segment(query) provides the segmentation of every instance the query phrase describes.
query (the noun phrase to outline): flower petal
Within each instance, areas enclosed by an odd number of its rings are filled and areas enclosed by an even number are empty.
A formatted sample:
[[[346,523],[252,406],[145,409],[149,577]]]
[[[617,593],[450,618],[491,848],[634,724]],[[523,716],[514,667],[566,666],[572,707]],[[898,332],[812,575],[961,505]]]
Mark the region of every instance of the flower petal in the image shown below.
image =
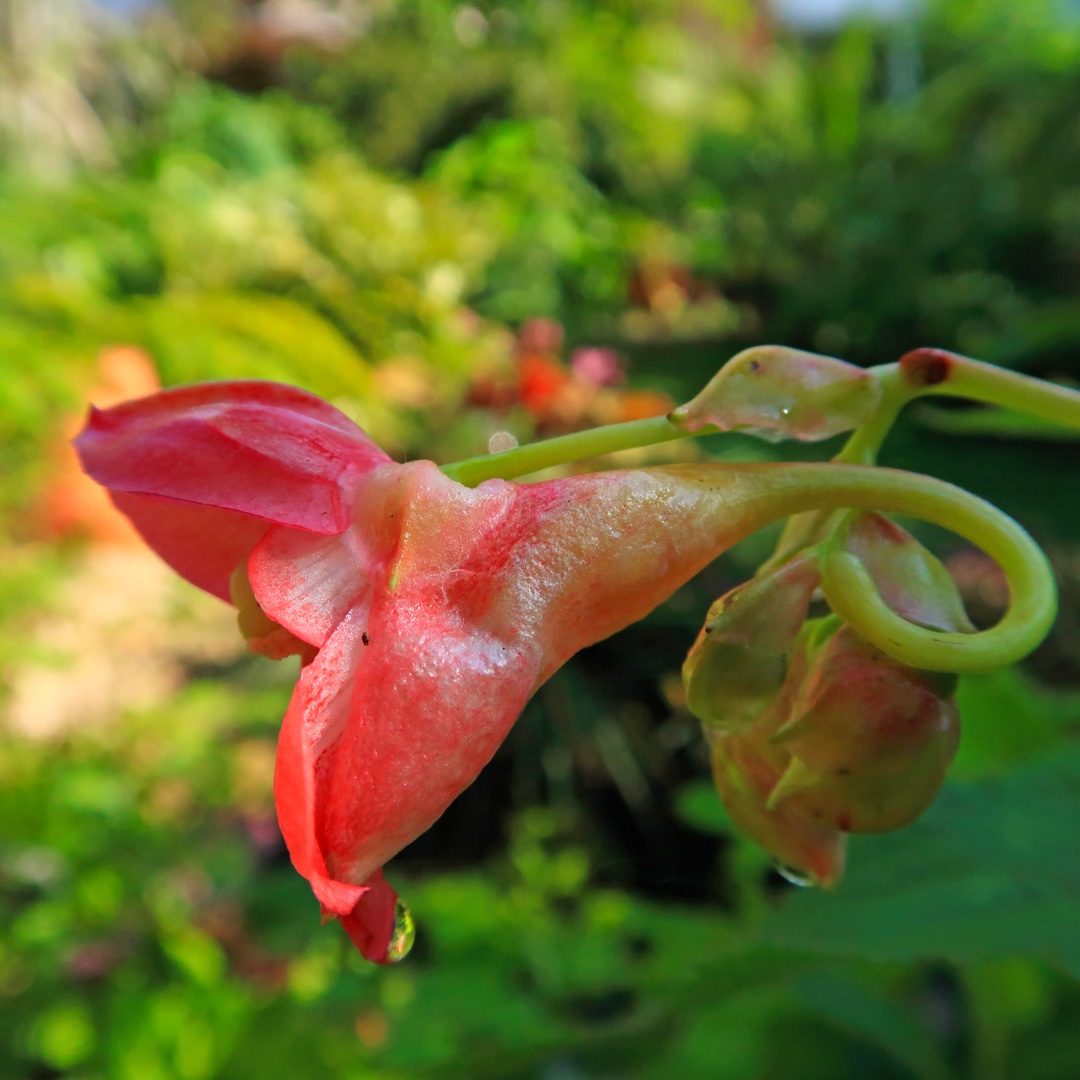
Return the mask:
[[[381,870],[376,870],[366,882],[364,892],[348,915],[339,916],[339,920],[351,939],[366,959],[378,963],[390,962],[389,950],[396,929],[397,893],[384,879]]]
[[[370,546],[367,553],[381,569],[374,594],[364,593],[330,634],[315,660],[302,673],[281,733],[275,787],[279,818],[294,864],[319,892],[325,878],[356,885],[366,881],[384,862],[431,824],[492,757],[538,681],[541,648],[511,627],[497,633],[480,619],[491,581],[476,566],[500,548],[498,524],[514,499],[516,487],[501,481],[474,492],[447,479],[429,462],[386,469],[363,488],[359,511]],[[251,559],[254,567],[274,547],[270,536],[265,550]],[[254,575],[256,592],[271,577],[261,571]]]
[[[227,602],[230,600],[229,580],[233,570],[241,564],[266,531],[268,524],[265,520],[232,511],[152,496],[113,492],[109,494],[113,502],[131,521],[145,541],[164,561],[189,582]]]
[[[321,756],[339,739],[347,721],[358,651],[361,647],[364,611],[343,620],[312,662],[302,670],[279,733],[274,785],[278,820],[294,866],[310,883],[324,907],[337,914],[345,914],[359,898],[359,894],[343,894],[323,882],[331,880],[316,832],[316,767]],[[360,882],[343,884],[355,888]]]
[[[534,643],[497,634],[469,624],[457,612],[419,598],[414,604],[375,603],[366,630],[369,642],[358,661],[346,724],[337,742],[315,764],[316,828],[320,847],[332,876],[347,881],[362,881],[434,822],[492,758],[537,684],[542,654]]]
[[[377,557],[360,528],[352,527],[339,536],[323,537],[276,525],[270,529],[252,551],[248,564],[248,580],[263,612],[300,639],[320,648],[350,610],[369,607],[372,588],[378,568]]]
[[[333,407],[304,391],[271,382],[237,381],[177,388],[106,410],[92,409],[86,427],[74,442],[86,472],[106,488],[152,546],[190,581],[226,599],[228,575],[264,533],[268,522],[322,535],[339,535],[351,522],[352,490],[361,475],[390,460],[354,423]],[[225,530],[221,544],[209,524]],[[223,512],[207,516],[204,507]]]

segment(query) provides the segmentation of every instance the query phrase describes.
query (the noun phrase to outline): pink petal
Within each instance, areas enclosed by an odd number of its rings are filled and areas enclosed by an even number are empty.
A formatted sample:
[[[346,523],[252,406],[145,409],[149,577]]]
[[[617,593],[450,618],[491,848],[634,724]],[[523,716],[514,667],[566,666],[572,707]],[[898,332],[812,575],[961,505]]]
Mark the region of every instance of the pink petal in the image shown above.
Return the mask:
[[[211,383],[177,388],[106,410],[92,409],[86,427],[74,442],[86,472],[111,491],[118,506],[128,513],[147,541],[189,580],[226,599],[228,576],[271,522],[322,535],[338,535],[350,524],[353,488],[361,475],[390,460],[356,425],[336,409],[304,391],[267,381]],[[224,530],[221,544],[215,531],[206,531],[208,523]],[[226,512],[207,517],[204,507]],[[223,566],[240,553],[231,567]]]
[[[112,492],[112,502],[129,518],[148,545],[180,575],[198,587],[229,602],[229,580],[234,569],[242,563],[266,531],[268,524],[265,520],[211,506],[201,506],[153,496]]]
[[[367,631],[369,642],[358,661],[347,722],[336,744],[322,755],[315,767],[316,813],[315,822],[319,846],[334,877],[359,882],[431,825],[489,761],[509,731],[537,683],[541,656],[534,644],[471,625],[456,613],[419,598],[409,605],[384,602],[373,605]]]
[[[279,823],[294,865],[299,873],[310,881],[324,906],[338,913],[347,898],[339,900],[329,892],[320,896],[324,879],[329,879],[326,860],[315,831],[316,797],[315,771],[320,758],[340,737],[347,721],[356,664],[364,630],[362,618],[346,618],[336,629],[314,660],[302,670],[284,719],[279,736],[274,782],[275,798]],[[347,884],[358,885],[360,880]]]
[[[308,880],[324,912],[337,917],[364,957],[375,962],[385,963],[395,924],[396,893],[384,880],[378,866],[358,885],[330,876],[316,832],[315,774],[319,758],[335,745],[347,720],[352,676],[363,631],[359,619],[352,616],[342,623],[312,663],[303,670],[280,733],[274,784],[279,821],[295,868]]]
[[[352,912],[344,916],[339,916],[339,920],[351,939],[366,959],[378,963],[387,963],[389,949],[395,928],[397,893],[384,879],[381,870],[376,870],[367,881],[364,894],[357,902]]]
[[[369,607],[372,588],[380,563],[378,550],[374,550],[366,531],[354,526],[338,536],[322,537],[275,525],[256,546],[248,562],[248,577],[255,595],[267,616],[304,641],[320,648],[350,610]]]
[[[515,533],[498,528],[514,500],[516,486],[497,481],[473,492],[447,479],[429,462],[384,470],[363,487],[357,512],[368,538],[367,557],[382,569],[375,590],[351,609],[301,676],[282,730],[275,786],[279,817],[296,868],[313,882],[324,875],[346,883],[362,883],[400,848],[424,831],[491,758],[531,693],[539,673],[540,648],[512,632],[499,634],[473,617],[491,581],[482,571]],[[271,576],[264,566],[255,574],[261,585]],[[462,610],[462,594],[472,602],[469,612]]]

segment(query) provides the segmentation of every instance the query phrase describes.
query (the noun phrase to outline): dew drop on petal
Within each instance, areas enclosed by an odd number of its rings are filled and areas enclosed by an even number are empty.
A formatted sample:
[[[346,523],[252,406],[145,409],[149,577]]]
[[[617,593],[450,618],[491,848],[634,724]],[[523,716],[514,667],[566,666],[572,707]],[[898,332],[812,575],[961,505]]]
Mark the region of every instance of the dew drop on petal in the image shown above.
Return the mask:
[[[791,884],[800,887],[811,887],[815,885],[813,877],[805,872],[798,869],[775,861],[774,866],[775,871],[782,877]]]
[[[415,925],[414,920],[407,906],[399,899],[395,904],[394,923],[393,930],[387,952],[387,963],[397,963],[404,959],[412,949],[415,938]]]

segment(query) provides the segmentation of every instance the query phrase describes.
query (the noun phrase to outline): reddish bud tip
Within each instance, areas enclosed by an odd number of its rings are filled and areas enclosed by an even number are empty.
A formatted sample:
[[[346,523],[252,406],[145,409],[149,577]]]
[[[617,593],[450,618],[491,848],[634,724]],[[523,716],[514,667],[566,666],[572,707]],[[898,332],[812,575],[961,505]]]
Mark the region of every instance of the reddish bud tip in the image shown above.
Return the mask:
[[[904,355],[899,362],[901,371],[907,382],[916,387],[926,387],[940,384],[950,378],[956,359],[955,355],[945,350],[930,348],[919,348]]]

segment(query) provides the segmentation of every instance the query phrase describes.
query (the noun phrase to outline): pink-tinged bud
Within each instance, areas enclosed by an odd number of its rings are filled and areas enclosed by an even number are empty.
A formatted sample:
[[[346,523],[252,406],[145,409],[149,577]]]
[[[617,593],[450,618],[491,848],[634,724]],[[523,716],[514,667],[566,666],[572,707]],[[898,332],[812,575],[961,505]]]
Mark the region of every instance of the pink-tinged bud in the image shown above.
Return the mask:
[[[740,430],[774,442],[791,438],[803,441],[818,441],[857,427],[872,415],[881,398],[881,385],[869,372],[838,359],[778,346],[761,346],[748,349],[731,358],[695,398],[674,410],[669,419],[693,432],[709,426],[722,431]]]
[[[769,797],[770,808],[783,808],[821,826],[857,833],[883,832],[903,827],[919,816],[935,797],[959,743],[959,715],[953,695],[955,678],[908,668],[860,638],[850,627],[842,626],[813,651],[804,677],[791,700],[790,718],[773,737],[774,747],[790,755],[790,762]]]
[[[703,628],[682,667],[688,709],[705,725],[731,734],[746,729],[773,704],[787,677],[790,655],[808,612],[811,598],[820,581],[816,557],[803,557],[734,589],[711,605]]]
[[[953,632],[974,632],[974,627],[967,616],[958,588],[946,567],[909,533],[880,513],[858,515],[849,528],[845,548],[864,564],[886,604],[909,621],[932,629]]]
[[[766,715],[748,730],[738,734],[727,734],[705,726],[704,731],[711,748],[713,774],[717,789],[732,821],[738,829],[774,857],[786,876],[823,887],[835,885],[843,875],[846,852],[846,838],[841,831],[806,814],[801,807],[783,804],[771,806],[770,798],[790,764],[791,757],[787,750],[772,743],[770,737],[787,713],[790,702],[790,687],[798,684],[799,672],[793,670],[793,680]],[[802,652],[796,654],[792,664],[799,666]]]

